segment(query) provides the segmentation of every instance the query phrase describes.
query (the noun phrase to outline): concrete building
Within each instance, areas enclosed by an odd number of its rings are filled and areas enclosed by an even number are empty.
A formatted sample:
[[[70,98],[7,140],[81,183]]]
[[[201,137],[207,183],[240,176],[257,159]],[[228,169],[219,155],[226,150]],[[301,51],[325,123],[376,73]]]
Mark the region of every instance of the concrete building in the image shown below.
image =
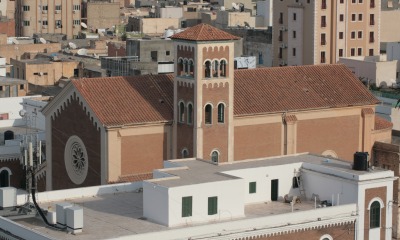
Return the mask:
[[[35,1],[25,0],[16,0],[16,36],[33,36],[34,33],[59,33],[66,34],[68,39],[76,38],[81,28],[81,16],[82,0],[55,0],[57,1],[49,0]]]
[[[246,9],[248,9],[250,10],[252,15],[255,15],[257,7],[256,6],[256,1],[248,0],[239,1],[231,0],[211,0],[210,2],[212,5],[223,6],[226,10],[231,9],[233,9],[233,4],[235,4],[237,6],[241,5],[242,6]]]
[[[6,34],[8,36],[15,36],[15,20],[13,19],[9,19],[5,17],[0,17],[0,34]]]
[[[10,77],[4,77],[0,76],[0,98],[6,98],[13,97],[26,96],[28,93],[28,82],[24,80],[12,78]]]
[[[317,239],[324,240],[341,239],[345,240],[368,239],[391,240],[393,201],[392,183],[396,178],[391,171],[379,168],[362,171],[352,170],[351,164],[337,159],[309,154],[300,154],[274,158],[265,158],[225,164],[215,164],[197,159],[165,161],[166,168],[154,171],[155,179],[139,182],[37,193],[38,205],[44,209],[49,209],[47,216],[51,223],[62,222],[63,211],[59,208],[81,209],[81,217],[72,218],[67,215],[65,224],[71,231],[81,226],[82,233],[71,235],[62,230],[46,227],[42,221],[22,215],[0,217],[0,227],[8,230],[0,233],[6,238],[10,236],[26,239],[114,239],[147,240],[206,239],[215,240],[230,239],[278,240]],[[17,205],[24,205],[27,195],[19,194],[15,197]],[[16,217],[25,218],[14,221]]]
[[[128,24],[126,28],[126,31],[133,31],[138,32],[142,34],[145,34],[159,36],[163,34],[164,33],[166,29],[176,29],[181,28],[181,19],[179,18],[134,18],[130,17],[128,21]]]
[[[273,66],[294,65],[323,64],[336,63],[340,57],[369,56],[373,56],[379,54],[379,49],[380,37],[379,33],[380,15],[380,0],[366,1],[328,1],[324,0],[310,1],[300,0],[295,2],[287,0],[274,2],[273,42],[274,54]]]
[[[130,77],[93,78],[73,80],[42,110],[46,117],[47,166],[46,177],[48,189],[62,189],[96,185],[151,177],[153,169],[162,167],[163,161],[167,159],[194,157],[215,162],[233,162],[247,159],[306,152],[328,155],[351,161],[355,151],[370,152],[375,141],[390,141],[392,124],[386,120],[376,117],[374,109],[379,102],[344,65],[303,66],[280,68],[260,68],[234,71],[234,40],[239,38],[208,25],[200,24],[172,36],[174,43],[174,55],[175,65],[174,74],[151,75]],[[71,148],[76,142],[84,152],[82,174],[77,175],[71,157],[64,158],[64,152]],[[61,127],[64,131],[61,137],[58,131]]]
[[[52,86],[58,83],[59,79],[67,79],[80,76],[81,69],[81,65],[79,61],[72,60],[64,58],[59,59],[55,53],[51,59],[42,57],[31,59],[17,60],[11,59],[12,67],[12,73],[13,77],[25,80],[27,80],[31,86],[30,88],[33,92],[36,86]]]
[[[82,21],[86,23],[89,28],[94,31],[97,29],[104,29],[111,28],[114,26],[121,24],[120,19],[120,2],[113,0],[106,0],[102,1],[96,0],[91,0],[83,2],[82,17],[83,15]]]
[[[265,27],[264,22],[263,23],[264,19],[262,16],[252,16],[250,11],[242,11],[244,12],[232,10],[226,11],[219,11],[217,12],[217,16],[215,22],[215,26],[218,28],[222,29],[230,27],[247,27],[252,28]]]
[[[398,60],[386,61],[386,58],[378,55],[379,56],[356,57],[340,58],[339,62],[347,66],[357,77],[368,85],[374,85],[378,87],[396,87],[397,77],[398,76],[397,71]]]

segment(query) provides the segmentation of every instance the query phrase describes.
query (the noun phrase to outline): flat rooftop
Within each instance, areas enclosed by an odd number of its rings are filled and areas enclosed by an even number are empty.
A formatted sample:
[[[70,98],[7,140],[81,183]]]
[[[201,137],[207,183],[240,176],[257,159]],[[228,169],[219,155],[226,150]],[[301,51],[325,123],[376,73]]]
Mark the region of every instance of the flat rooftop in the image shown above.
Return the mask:
[[[364,171],[360,171],[352,170],[351,162],[346,161],[319,155],[305,153],[295,155],[258,159],[241,161],[237,161],[230,163],[215,164],[209,161],[205,161],[197,159],[174,160],[170,161],[177,168],[166,168],[158,171],[169,174],[172,178],[166,178],[147,180],[161,186],[168,187],[177,187],[187,185],[197,184],[235,179],[237,177],[229,175],[229,171],[265,167],[271,167],[292,164],[297,164],[304,169],[320,171],[323,173],[334,175],[338,177],[350,180],[367,180],[371,177],[384,174],[388,177],[394,176],[391,172],[380,168],[374,168],[374,170]]]
[[[143,194],[134,192],[124,193],[110,194],[77,199],[65,200],[65,201],[79,206],[83,208],[84,220],[84,227],[82,233],[75,235],[69,234],[64,231],[60,231],[47,227],[41,219],[37,218],[32,218],[15,220],[15,222],[55,239],[77,240],[94,239],[105,239],[123,237],[147,233],[158,232],[176,229],[184,229],[193,225],[190,225],[185,227],[171,228],[148,221],[143,218]],[[266,203],[249,204],[245,208],[245,218],[235,219],[232,221],[239,220],[270,216],[278,214],[291,213],[292,209],[290,204],[281,202],[270,202]],[[309,201],[305,202],[294,204],[294,212],[305,211],[314,209],[314,203]],[[51,207],[55,212],[55,204],[59,202],[51,202],[49,203],[38,204],[44,209]],[[197,224],[200,226],[206,224]]]

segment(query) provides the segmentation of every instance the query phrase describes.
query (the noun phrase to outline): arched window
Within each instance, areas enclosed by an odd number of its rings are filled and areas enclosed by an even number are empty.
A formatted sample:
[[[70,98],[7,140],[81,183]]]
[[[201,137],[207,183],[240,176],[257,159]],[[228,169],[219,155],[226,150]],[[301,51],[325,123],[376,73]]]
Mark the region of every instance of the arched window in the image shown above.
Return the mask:
[[[188,124],[192,124],[193,122],[193,106],[190,102],[188,105],[187,121]]]
[[[211,158],[212,162],[217,163],[218,163],[219,159],[219,152],[215,150],[211,153]]]
[[[322,240],[333,240],[332,236],[328,235],[330,234],[326,234],[324,235],[319,239]]]
[[[224,121],[225,115],[224,117],[225,111],[224,113],[225,107],[223,103],[220,103],[218,106],[218,123],[224,123]]]
[[[189,73],[189,64],[187,60],[185,59],[183,63],[184,69],[184,74],[188,75]]]
[[[177,71],[177,75],[179,76],[183,75],[183,60],[181,59],[178,60],[178,64],[177,68],[178,67]]]
[[[10,185],[10,178],[11,172],[7,169],[2,168],[4,169],[0,170],[0,187],[9,187]]]
[[[226,77],[226,61],[224,60],[222,60],[220,64],[220,76]]]
[[[205,78],[211,78],[211,63],[210,61],[206,61],[205,64]]]
[[[219,75],[218,67],[219,63],[217,60],[214,60],[213,63],[213,70],[212,68],[213,73],[213,77],[218,77]]]
[[[179,122],[183,123],[184,122],[184,118],[185,106],[183,102],[180,102],[179,105]]]
[[[209,104],[208,103],[205,107],[205,124],[212,124],[212,106]]]
[[[192,76],[194,76],[194,65],[193,60],[189,60],[189,72],[190,76],[194,77]]]
[[[182,153],[182,158],[188,158],[189,156],[189,151],[185,148],[184,148],[181,153]]]
[[[370,209],[370,228],[379,228],[380,226],[380,222],[381,206],[379,202],[377,201],[375,201],[371,204]]]

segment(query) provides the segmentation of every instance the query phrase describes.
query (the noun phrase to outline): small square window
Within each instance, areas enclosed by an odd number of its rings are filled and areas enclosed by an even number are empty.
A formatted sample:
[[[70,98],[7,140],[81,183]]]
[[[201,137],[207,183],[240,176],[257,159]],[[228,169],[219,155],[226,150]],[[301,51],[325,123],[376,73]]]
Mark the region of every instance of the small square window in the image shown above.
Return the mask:
[[[20,86],[20,90],[23,90],[24,89],[24,85],[22,83]]]
[[[249,193],[251,194],[256,193],[256,182],[250,182],[249,185]]]
[[[166,55],[169,56],[170,55],[170,51],[166,51]]]

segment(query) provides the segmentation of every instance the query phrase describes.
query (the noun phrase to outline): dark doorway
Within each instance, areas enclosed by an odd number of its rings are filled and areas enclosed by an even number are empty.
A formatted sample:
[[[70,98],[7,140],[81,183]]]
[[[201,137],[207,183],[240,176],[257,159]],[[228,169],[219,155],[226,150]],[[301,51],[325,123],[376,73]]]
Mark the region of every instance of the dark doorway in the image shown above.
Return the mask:
[[[278,199],[278,193],[279,181],[278,179],[274,179],[272,180],[271,181],[271,200],[273,201],[277,201]]]
[[[2,170],[0,173],[0,187],[9,187],[9,172],[6,170]]]
[[[14,135],[13,131],[7,131],[5,132],[4,133],[4,140],[13,140],[14,139]]]

